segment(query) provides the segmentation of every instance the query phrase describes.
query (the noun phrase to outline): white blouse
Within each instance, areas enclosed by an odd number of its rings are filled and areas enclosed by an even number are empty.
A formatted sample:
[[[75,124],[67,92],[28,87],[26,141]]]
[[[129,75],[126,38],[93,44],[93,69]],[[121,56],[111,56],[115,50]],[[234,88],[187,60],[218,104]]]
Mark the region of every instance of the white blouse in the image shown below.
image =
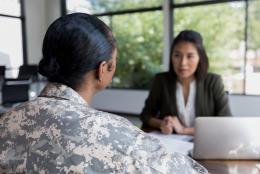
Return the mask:
[[[196,82],[194,79],[190,84],[189,90],[189,94],[186,106],[183,94],[183,88],[181,84],[182,83],[177,82],[176,97],[177,106],[178,110],[178,115],[181,121],[185,127],[192,127],[194,126],[195,118],[195,106],[196,88]]]

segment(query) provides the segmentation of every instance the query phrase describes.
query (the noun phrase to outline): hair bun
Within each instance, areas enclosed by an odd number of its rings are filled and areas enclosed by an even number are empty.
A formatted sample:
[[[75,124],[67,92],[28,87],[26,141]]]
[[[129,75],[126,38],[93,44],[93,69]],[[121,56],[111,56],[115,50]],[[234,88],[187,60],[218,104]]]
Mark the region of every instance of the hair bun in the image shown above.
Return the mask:
[[[40,61],[39,66],[39,73],[44,76],[50,79],[54,78],[55,77],[59,76],[60,68],[60,66],[57,61],[56,58],[52,57],[50,58],[44,58]]]

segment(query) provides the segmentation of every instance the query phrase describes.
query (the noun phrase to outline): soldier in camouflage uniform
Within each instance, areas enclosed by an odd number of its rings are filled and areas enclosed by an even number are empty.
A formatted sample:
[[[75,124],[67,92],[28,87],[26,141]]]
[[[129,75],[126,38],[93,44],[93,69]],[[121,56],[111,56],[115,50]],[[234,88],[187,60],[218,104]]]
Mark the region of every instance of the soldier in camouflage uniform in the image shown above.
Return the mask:
[[[108,85],[111,80],[115,70],[116,58],[116,50],[114,38],[108,27],[96,17],[81,13],[76,13],[61,17],[50,26],[45,36],[43,47],[43,58],[39,65],[39,72],[50,81],[36,99],[22,104],[9,111],[0,118],[0,173],[123,173],[157,173],[192,174],[207,173],[206,169],[190,158],[177,153],[168,154],[165,149],[158,140],[149,136],[122,117],[96,110],[89,106],[91,99],[94,94]]]

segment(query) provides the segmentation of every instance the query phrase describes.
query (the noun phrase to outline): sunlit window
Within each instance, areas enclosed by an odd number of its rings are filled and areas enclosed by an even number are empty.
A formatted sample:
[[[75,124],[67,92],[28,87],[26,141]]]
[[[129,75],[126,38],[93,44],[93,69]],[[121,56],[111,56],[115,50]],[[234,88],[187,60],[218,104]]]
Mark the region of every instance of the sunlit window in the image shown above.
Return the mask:
[[[245,94],[260,95],[260,36],[258,30],[260,26],[260,11],[259,9],[260,1],[256,0],[248,1],[248,11],[246,6],[247,1],[228,2],[218,3],[209,3],[207,2],[203,3],[203,0],[173,0],[173,3],[177,5],[173,9],[173,13],[174,19],[173,23],[175,36],[180,31],[184,29],[193,29],[199,31],[203,36],[210,61],[210,71],[221,74],[225,84],[226,90],[234,94]],[[184,5],[178,8],[178,4]],[[185,3],[188,3],[186,7]]]
[[[6,77],[16,77],[17,75],[19,66],[23,64],[22,34],[21,15],[21,5],[19,0],[0,0],[0,5],[1,3],[0,10],[0,39],[0,65],[5,65],[7,70],[6,73]]]
[[[89,0],[66,0],[66,4],[67,10],[68,13],[77,12],[83,12],[91,14],[95,14],[107,12],[111,12],[129,10],[152,7],[161,6],[164,0]]]
[[[260,0],[253,0],[249,1],[245,0],[219,1],[213,0],[172,0],[172,9],[173,19],[172,24],[174,37],[182,30],[187,29],[192,29],[196,30],[202,34],[207,52],[210,60],[210,72],[214,72],[222,75],[226,89],[229,93],[236,94],[245,94],[260,95],[260,37],[259,33],[260,23]],[[163,18],[164,17],[162,9],[156,7],[162,7],[165,1],[161,0],[100,0],[96,1],[78,0],[66,0],[67,9],[67,13],[78,12],[84,12],[96,15],[111,27],[116,37],[118,45],[118,66],[116,74],[111,87],[138,89],[147,89],[154,74],[161,71],[166,71],[162,68],[163,50],[164,45],[162,37],[164,37]]]
[[[155,73],[162,71],[163,40],[163,19],[161,10],[154,10],[144,11],[143,8],[147,8],[161,6],[163,1],[161,0],[104,0],[94,1],[78,0],[67,0],[66,3],[68,13],[77,12],[84,12],[97,15],[102,20],[112,29],[117,41],[118,53],[117,68],[111,87],[116,88],[146,89],[147,89]],[[119,14],[116,12],[121,12],[125,10],[134,10],[137,9],[136,12]],[[110,14],[101,15],[105,12]]]
[[[260,36],[259,32],[260,26],[260,1],[258,0],[254,0],[256,1],[249,1],[249,6],[248,27],[248,31],[247,29],[248,35],[248,44],[246,57],[247,59],[245,67],[246,69],[246,76],[245,93],[248,94],[255,94],[260,95]]]
[[[0,14],[9,15],[20,17],[21,13],[21,7],[20,0],[0,0],[0,5],[1,3],[0,10]]]
[[[243,84],[244,76],[243,72],[244,58],[245,46],[244,35],[245,17],[244,2],[237,2],[235,3],[228,3],[209,5],[190,7],[182,8],[178,8],[174,10],[174,35],[178,34],[181,30],[186,29],[192,29],[200,32],[204,40],[204,44],[209,58],[210,66],[210,71],[222,75],[227,91],[231,93],[243,93]]]

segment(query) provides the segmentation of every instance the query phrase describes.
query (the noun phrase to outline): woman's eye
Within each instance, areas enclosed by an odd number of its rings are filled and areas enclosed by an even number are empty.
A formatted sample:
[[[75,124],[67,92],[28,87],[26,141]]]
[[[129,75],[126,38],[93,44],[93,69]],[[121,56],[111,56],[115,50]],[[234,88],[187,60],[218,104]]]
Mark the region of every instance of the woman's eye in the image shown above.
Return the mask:
[[[176,58],[181,56],[178,54],[174,54],[174,58],[175,56]]]

